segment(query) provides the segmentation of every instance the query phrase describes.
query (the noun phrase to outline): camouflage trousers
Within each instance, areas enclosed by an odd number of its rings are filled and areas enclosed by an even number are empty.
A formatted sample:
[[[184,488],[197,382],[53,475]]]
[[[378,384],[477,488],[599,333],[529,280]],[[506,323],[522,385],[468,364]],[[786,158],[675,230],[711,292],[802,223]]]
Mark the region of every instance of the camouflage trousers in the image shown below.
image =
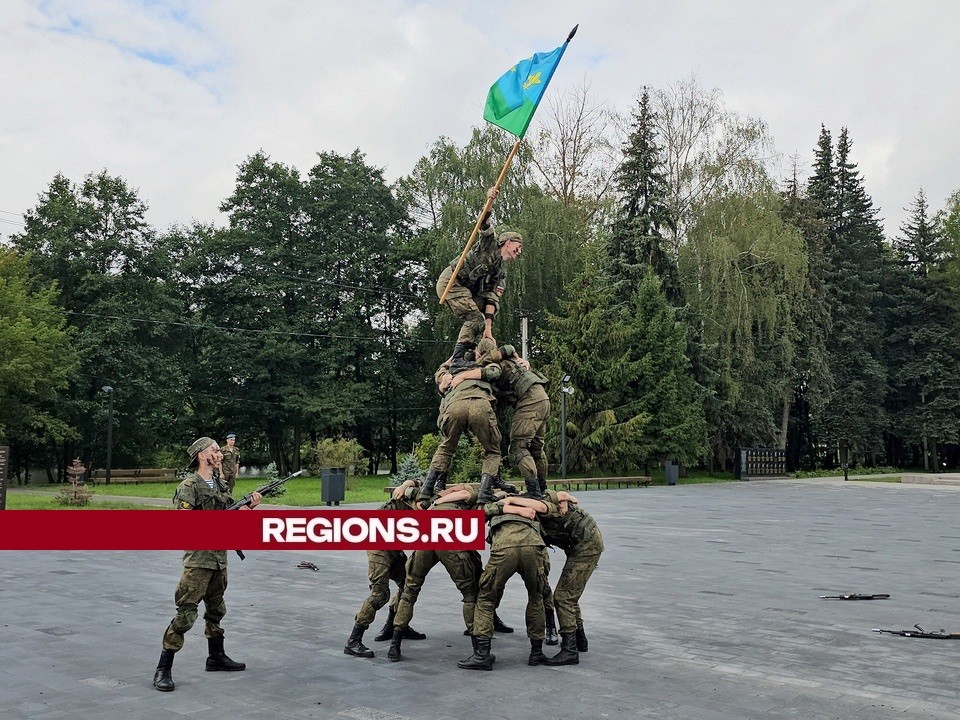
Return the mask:
[[[222,478],[227,485],[231,494],[234,489],[237,477],[237,472],[230,472],[224,471]]]
[[[493,549],[487,564],[480,578],[480,589],[473,621],[473,635],[492,639],[494,624],[494,611],[509,578],[518,573],[523,580],[528,594],[525,616],[527,635],[531,640],[542,640],[545,635],[545,617],[543,601],[544,589],[547,585],[548,560],[545,547],[531,545]]]
[[[524,481],[530,481],[537,478],[545,483],[547,474],[547,462],[544,446],[546,425],[550,412],[550,399],[541,385],[533,385],[518,403],[512,422],[510,432],[510,457],[514,466],[518,468]]]
[[[354,621],[366,628],[374,621],[377,611],[389,602],[392,609],[396,611],[400,596],[404,589],[406,554],[402,551],[368,551],[368,573],[370,594],[364,601]],[[390,597],[390,588],[389,584],[391,580],[398,585],[398,591],[391,601]]]
[[[482,472],[495,476],[500,471],[501,453],[501,435],[495,414],[489,400],[478,398],[465,398],[449,404],[438,420],[438,427],[440,434],[440,442],[431,461],[429,469],[439,472],[448,472],[460,438],[464,431],[470,430],[483,449],[483,459]]]
[[[478,568],[480,564],[479,555],[476,551],[449,551],[415,550],[407,561],[405,582],[394,620],[394,628],[407,628],[413,616],[413,610],[427,575],[437,563],[441,563],[462,595],[462,614],[467,630],[472,632],[478,589]]]
[[[185,567],[174,594],[177,613],[163,634],[163,649],[177,652],[183,647],[185,634],[191,629],[198,617],[198,603],[203,600],[205,608],[205,637],[211,638],[225,635],[220,623],[226,613],[224,594],[227,587],[227,569],[217,570],[203,568]]]
[[[552,592],[547,584],[543,598],[545,612],[551,612],[555,607],[560,633],[575,632],[576,628],[583,623],[579,602],[587,583],[598,565],[600,557],[600,552],[579,553],[575,550],[568,554],[560,578]]]
[[[474,296],[470,290],[455,282],[451,287],[446,299],[445,303],[455,316],[464,323],[457,338],[457,343],[467,343],[478,344],[483,335],[485,324],[485,319],[481,305],[485,301],[478,296]],[[448,266],[439,277],[436,286],[437,297],[441,297],[452,274],[452,269]]]

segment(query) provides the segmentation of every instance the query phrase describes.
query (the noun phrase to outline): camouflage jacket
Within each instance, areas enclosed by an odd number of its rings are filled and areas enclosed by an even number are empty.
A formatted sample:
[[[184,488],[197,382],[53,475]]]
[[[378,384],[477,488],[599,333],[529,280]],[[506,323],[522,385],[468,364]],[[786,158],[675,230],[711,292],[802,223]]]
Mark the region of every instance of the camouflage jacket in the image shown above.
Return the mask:
[[[495,311],[499,309],[500,298],[503,294],[506,276],[495,233],[491,226],[479,231],[478,239],[466,256],[457,277],[457,283],[471,291],[475,297],[479,297],[495,307]],[[450,262],[451,271],[456,266],[459,257]]]
[[[239,470],[240,460],[240,453],[236,446],[231,447],[228,445],[221,448],[223,456],[222,464],[223,474],[233,476],[237,474]]]
[[[205,480],[195,472],[190,472],[178,487],[173,498],[173,502],[177,510],[223,510],[232,505],[234,501],[224,481],[218,476],[215,481],[216,489],[211,489]],[[185,550],[183,560],[183,566],[210,569],[227,569],[227,550]]]

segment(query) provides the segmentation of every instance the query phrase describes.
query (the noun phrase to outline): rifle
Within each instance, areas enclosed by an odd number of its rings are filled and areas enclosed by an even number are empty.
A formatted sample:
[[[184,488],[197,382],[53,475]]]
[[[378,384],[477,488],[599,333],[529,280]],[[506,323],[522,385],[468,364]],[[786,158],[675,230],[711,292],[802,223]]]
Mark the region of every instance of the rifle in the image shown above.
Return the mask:
[[[302,474],[304,470],[300,470],[284,478],[277,478],[256,490],[262,497],[269,497],[278,495],[282,492],[281,488],[287,481]],[[227,510],[237,510],[243,507],[249,506],[252,502],[253,493],[249,493],[243,498],[227,508]]]
[[[883,634],[890,634],[905,637],[933,639],[960,639],[960,633],[948,633],[943,629],[936,631],[926,631],[918,624],[914,625],[915,630],[902,630],[874,629],[871,631]]]
[[[283,492],[283,485],[289,480],[302,474],[304,470],[300,470],[284,478],[277,478],[256,490],[262,497],[269,497],[278,495]],[[227,508],[227,510],[238,510],[243,507],[249,507],[253,500],[253,493],[249,493],[243,498]],[[242,562],[245,558],[244,553],[240,550],[234,550]]]
[[[856,593],[852,594],[848,594],[833,596],[819,596],[820,599],[856,600],[864,600],[887,599],[891,596],[885,593],[875,594],[859,594]]]

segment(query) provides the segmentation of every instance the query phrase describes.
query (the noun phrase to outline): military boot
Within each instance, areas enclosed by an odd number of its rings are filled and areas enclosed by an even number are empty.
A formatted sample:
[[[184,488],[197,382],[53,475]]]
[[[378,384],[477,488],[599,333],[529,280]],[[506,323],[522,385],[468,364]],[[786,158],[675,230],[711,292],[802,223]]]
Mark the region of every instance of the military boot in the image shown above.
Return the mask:
[[[576,629],[576,645],[579,652],[588,652],[588,642],[582,622]]]
[[[424,482],[417,496],[417,501],[424,510],[429,506],[432,501],[433,496],[435,492],[436,483],[440,473],[434,470],[429,470],[424,478]]]
[[[156,689],[163,692],[170,692],[175,690],[175,684],[172,678],[172,667],[175,651],[166,649],[162,651],[160,658],[154,677],[153,684]]]
[[[549,646],[556,646],[559,642],[559,638],[556,627],[554,613],[551,609],[546,611],[545,634],[545,644]]]
[[[494,615],[494,628],[495,632],[504,633],[509,634],[514,632],[514,628],[506,625],[498,615],[495,610]]]
[[[535,666],[542,664],[547,660],[542,651],[543,639],[530,639],[531,651],[528,660],[528,665]]]
[[[224,639],[222,635],[220,636],[208,638],[208,649],[209,653],[206,663],[206,671],[243,671],[246,667],[244,663],[235,662],[224,653]]]
[[[475,366],[475,358],[474,351],[477,345],[473,343],[456,343],[450,363],[450,370],[454,372],[457,371],[471,368]]]
[[[445,470],[444,472],[439,472],[436,479],[435,484],[434,490],[435,494],[439,494],[446,489],[446,482],[448,474]]]
[[[540,500],[542,497],[539,480],[535,477],[530,479],[525,479],[526,492],[522,496],[531,499]]]
[[[499,472],[494,478],[491,484],[491,488],[501,490],[506,493],[511,494],[517,494],[517,488],[512,484],[505,482]]]
[[[486,670],[488,671],[493,669],[493,661],[490,653],[491,643],[491,638],[487,637],[478,637],[473,639],[475,640],[475,647],[474,654],[468,658],[457,662],[459,668],[463,669]]]
[[[367,627],[356,622],[344,648],[344,653],[355,657],[372,658],[375,656],[374,652],[367,647],[362,642],[362,636]]]
[[[402,660],[401,649],[402,640],[404,636],[405,629],[397,627],[394,630],[390,647],[388,651],[388,659],[393,662],[397,662]]]
[[[561,633],[561,650],[557,655],[545,658],[545,664],[553,666],[562,665],[575,665],[579,663],[579,653],[577,649],[575,633]]]
[[[393,623],[395,616],[395,608],[389,607],[387,619],[381,631],[374,637],[374,641],[379,642],[383,642],[392,639],[393,633]]]
[[[484,504],[494,502],[494,498],[492,491],[494,477],[487,473],[481,474],[481,480],[478,492],[477,504]]]
[[[477,642],[477,638],[471,635],[471,640],[473,648],[474,653],[476,653],[478,648]],[[490,659],[491,663],[495,663],[496,657],[491,651],[490,655]]]

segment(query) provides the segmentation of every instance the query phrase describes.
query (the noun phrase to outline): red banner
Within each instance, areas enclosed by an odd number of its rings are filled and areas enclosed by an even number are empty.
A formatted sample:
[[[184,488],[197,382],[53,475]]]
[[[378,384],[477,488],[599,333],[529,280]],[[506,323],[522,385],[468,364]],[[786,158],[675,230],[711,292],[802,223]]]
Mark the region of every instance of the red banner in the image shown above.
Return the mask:
[[[424,549],[447,550],[483,550],[485,545],[485,522],[483,511],[428,511],[338,510],[302,511],[259,508],[252,511],[181,511],[167,512],[147,510],[8,510],[0,513],[0,550],[172,550],[195,549],[285,550],[409,550]]]

